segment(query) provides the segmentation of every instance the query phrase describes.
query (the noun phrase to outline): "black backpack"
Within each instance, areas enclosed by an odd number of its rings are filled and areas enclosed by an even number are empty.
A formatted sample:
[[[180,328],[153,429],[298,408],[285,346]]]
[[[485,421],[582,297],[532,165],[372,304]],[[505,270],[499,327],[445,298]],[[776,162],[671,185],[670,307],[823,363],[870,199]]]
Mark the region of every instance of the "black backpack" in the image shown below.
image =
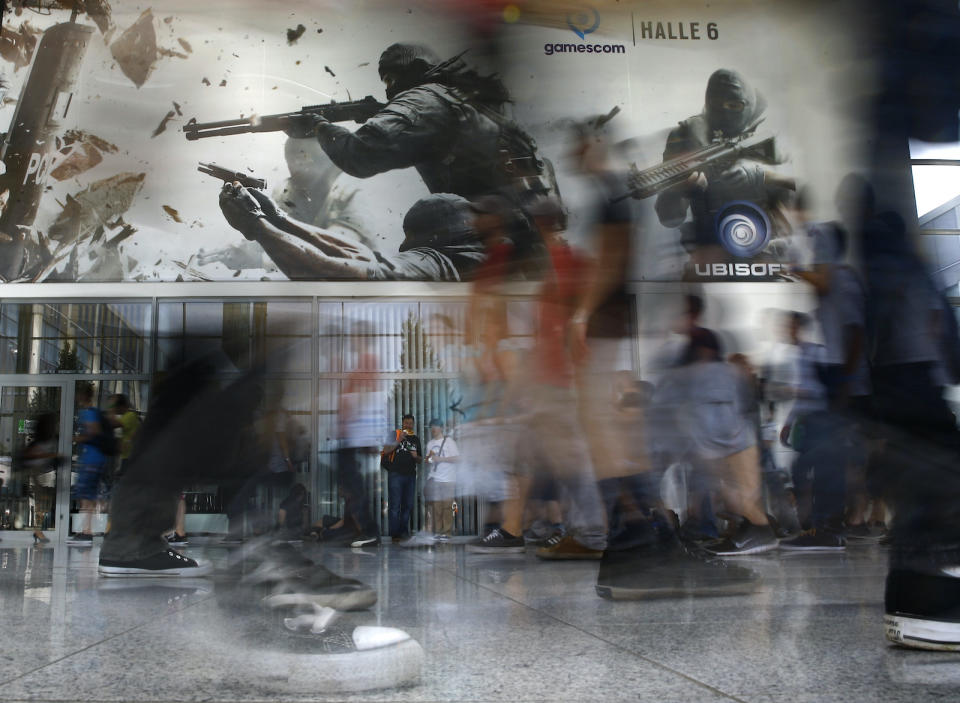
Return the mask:
[[[103,413],[99,408],[94,408],[97,414],[97,421],[100,426],[101,430],[99,434],[92,443],[104,456],[112,457],[118,455],[118,443],[114,433],[113,428]]]

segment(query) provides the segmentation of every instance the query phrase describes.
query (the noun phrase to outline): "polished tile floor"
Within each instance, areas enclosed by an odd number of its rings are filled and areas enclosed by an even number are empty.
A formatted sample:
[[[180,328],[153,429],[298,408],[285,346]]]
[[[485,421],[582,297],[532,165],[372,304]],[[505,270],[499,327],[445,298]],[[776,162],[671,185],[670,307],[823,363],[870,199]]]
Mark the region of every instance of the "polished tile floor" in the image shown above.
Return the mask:
[[[389,625],[405,629],[424,646],[426,662],[419,686],[350,696],[301,688],[273,670],[269,651],[239,658],[223,627],[234,616],[218,604],[211,584],[202,579],[166,586],[100,579],[96,572],[97,549],[0,547],[0,701],[306,701],[310,700],[487,701],[837,701],[960,700],[960,655],[903,651],[886,645],[881,630],[884,556],[878,546],[849,549],[846,554],[777,554],[741,559],[764,576],[764,586],[751,596],[611,603],[595,596],[596,563],[540,563],[533,555],[497,556],[467,554],[461,545],[427,550],[404,550],[390,545],[367,551],[309,548],[306,552],[340,573],[362,579],[377,588],[381,599],[370,613],[346,616],[349,622]],[[197,546],[186,551],[222,562],[227,554],[224,548]]]

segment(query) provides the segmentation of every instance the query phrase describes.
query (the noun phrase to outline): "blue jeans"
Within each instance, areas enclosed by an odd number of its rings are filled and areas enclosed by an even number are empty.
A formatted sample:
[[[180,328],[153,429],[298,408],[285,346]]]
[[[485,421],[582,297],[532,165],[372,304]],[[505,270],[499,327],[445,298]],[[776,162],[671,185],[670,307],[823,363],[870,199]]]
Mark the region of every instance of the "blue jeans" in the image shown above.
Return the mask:
[[[409,533],[409,527],[412,510],[415,502],[416,492],[416,475],[401,475],[394,472],[388,472],[389,533],[391,537],[401,537]]]
[[[808,483],[812,497],[810,523],[813,528],[838,528],[842,522],[846,495],[846,469],[850,453],[847,447],[849,436],[854,430],[851,424],[839,413],[830,411],[818,411],[802,416],[802,443],[794,447],[799,453],[792,469],[796,489],[801,490]],[[812,481],[806,478],[812,472]]]

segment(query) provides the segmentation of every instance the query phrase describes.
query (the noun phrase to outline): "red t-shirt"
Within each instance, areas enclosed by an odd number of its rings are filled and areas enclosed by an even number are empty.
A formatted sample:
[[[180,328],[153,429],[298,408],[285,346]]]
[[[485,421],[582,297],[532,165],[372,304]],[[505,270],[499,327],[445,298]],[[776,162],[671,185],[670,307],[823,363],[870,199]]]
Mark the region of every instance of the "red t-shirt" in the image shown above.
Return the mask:
[[[547,247],[548,257],[551,265],[546,274],[539,298],[539,321],[535,357],[537,379],[542,383],[568,387],[573,381],[573,364],[570,352],[568,325],[582,294],[588,263],[585,257],[564,243],[554,243]]]

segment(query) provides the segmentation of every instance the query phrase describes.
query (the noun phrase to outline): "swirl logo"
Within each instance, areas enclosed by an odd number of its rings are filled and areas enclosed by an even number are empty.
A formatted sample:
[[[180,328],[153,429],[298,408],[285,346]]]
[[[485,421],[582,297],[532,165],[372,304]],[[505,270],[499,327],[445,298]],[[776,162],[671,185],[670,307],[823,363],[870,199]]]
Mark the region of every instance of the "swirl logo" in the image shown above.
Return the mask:
[[[588,34],[592,33],[599,27],[600,21],[600,16],[598,12],[595,8],[586,8],[573,12],[567,15],[567,22],[572,31],[582,39]]]
[[[752,257],[764,249],[769,241],[771,229],[769,218],[764,211],[754,204],[746,201],[734,201],[721,208],[716,217],[716,231],[718,239],[724,248],[732,255],[743,258]]]

